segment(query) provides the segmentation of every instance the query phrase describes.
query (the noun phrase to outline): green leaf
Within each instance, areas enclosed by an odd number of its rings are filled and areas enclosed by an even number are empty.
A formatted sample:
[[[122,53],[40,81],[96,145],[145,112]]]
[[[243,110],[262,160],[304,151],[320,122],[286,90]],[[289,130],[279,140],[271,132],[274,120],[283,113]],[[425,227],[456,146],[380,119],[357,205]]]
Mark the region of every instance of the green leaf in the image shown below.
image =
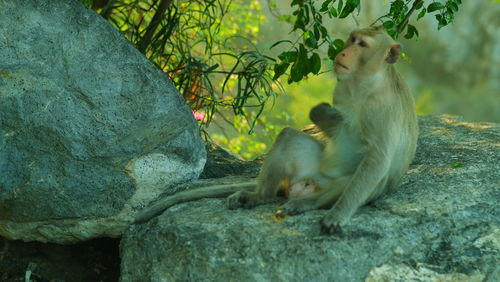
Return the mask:
[[[321,38],[320,27],[319,29],[320,25],[319,24],[315,24],[313,29],[314,33],[314,36],[316,40],[320,39]]]
[[[447,7],[451,9],[453,12],[457,12],[458,10],[458,5],[456,3],[452,2],[448,2],[447,5]]]
[[[281,75],[285,73],[288,68],[290,64],[285,62],[281,62],[280,64],[275,64],[274,67],[274,73],[273,80],[274,80],[278,79]]]
[[[447,22],[450,23],[452,22],[454,18],[452,13],[448,12],[446,12],[445,14],[444,12],[444,17]]]
[[[326,12],[328,9],[329,4],[334,0],[327,0],[324,2],[323,3],[320,9],[320,12]]]
[[[436,17],[438,21],[438,30],[447,25],[448,23],[444,17],[440,14],[436,15]]]
[[[334,61],[337,54],[338,53],[336,48],[334,46],[330,45],[328,49],[328,56],[330,60]]]
[[[321,61],[320,57],[317,53],[313,53],[309,61],[311,66],[312,66],[311,72],[314,74],[318,74],[321,68]]]
[[[309,31],[308,30],[305,34],[304,32],[304,41],[305,45],[311,48],[317,48],[317,40],[313,32]]]
[[[307,50],[304,45],[305,44],[299,44],[299,47],[297,56],[295,61],[292,65],[288,82],[289,83],[301,81],[303,77],[309,73],[309,66],[307,54]]]
[[[299,44],[299,47],[298,60],[303,60],[307,58],[307,51],[304,45],[303,44]]]
[[[339,18],[344,18],[346,17],[354,11],[359,5],[359,0],[347,0],[346,4],[342,10],[339,16]]]
[[[387,32],[393,39],[397,39],[398,35],[399,34],[395,31],[397,30],[392,29],[394,30],[387,30]]]
[[[335,39],[329,46],[328,51],[328,56],[330,60],[334,61],[337,54],[341,52],[343,48],[345,42],[339,39]]]
[[[386,30],[390,30],[394,28],[395,25],[393,21],[385,21],[383,24],[383,25]]]
[[[329,12],[330,12],[330,15],[334,17],[337,17],[338,15],[337,9],[334,7],[332,7]]]
[[[305,18],[304,13],[302,9],[300,9],[297,14],[297,17],[294,26],[293,30],[301,29],[301,30],[305,31],[306,22],[305,24],[304,20]]]
[[[284,52],[279,55],[278,54],[278,58],[284,62],[289,63],[295,62],[297,59],[298,52],[296,51],[286,51],[288,52]]]
[[[347,0],[347,4],[348,3],[357,7],[358,5],[359,7],[360,1],[361,0]]]
[[[302,74],[302,70],[299,64],[298,63],[294,63],[291,68],[290,76],[288,82],[289,84],[293,82],[297,82],[301,80],[303,76]]]
[[[402,13],[402,12],[406,6],[403,0],[396,0],[391,3],[390,12],[390,14],[394,15],[398,15]]]
[[[344,41],[340,39],[337,39],[333,41],[333,45],[338,49],[342,49],[344,46]]]
[[[203,71],[206,73],[208,73],[218,68],[219,66],[219,64],[215,63],[217,64],[212,65],[212,66],[205,70]]]
[[[418,33],[417,28],[416,30],[415,26],[408,24],[407,27],[407,32],[405,36],[403,36],[407,39],[411,39],[411,38],[416,35],[418,37],[419,34]]]
[[[273,44],[270,48],[271,49],[282,43],[286,42],[287,43],[293,44],[292,41],[288,40],[281,40]]]
[[[422,8],[422,11],[418,14],[417,19],[418,20],[425,16],[427,10],[426,9],[425,7],[423,10]]]
[[[421,3],[420,1],[416,7],[417,10],[422,8],[424,3],[424,1],[421,1]]]
[[[455,162],[457,163],[453,163],[452,166],[452,167],[456,168],[464,166],[463,165],[463,163],[459,162]]]
[[[433,2],[435,3],[431,3],[427,8],[427,10],[429,13],[432,12],[445,8],[446,7],[442,4],[438,2]]]
[[[328,32],[326,28],[325,27],[321,25],[320,27],[320,31],[323,38],[326,38],[328,36]]]
[[[310,10],[308,5],[304,5],[303,9],[304,11],[303,16],[304,14],[304,22],[306,26],[309,24],[310,20],[310,13],[309,9]]]

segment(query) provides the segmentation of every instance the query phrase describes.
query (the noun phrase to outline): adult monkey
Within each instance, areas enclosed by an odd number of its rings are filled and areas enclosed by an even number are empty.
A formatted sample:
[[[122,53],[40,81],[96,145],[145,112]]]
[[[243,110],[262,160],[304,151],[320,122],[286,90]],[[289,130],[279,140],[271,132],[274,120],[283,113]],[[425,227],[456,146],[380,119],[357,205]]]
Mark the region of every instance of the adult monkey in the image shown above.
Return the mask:
[[[319,174],[311,177],[320,190],[302,197],[289,200],[276,211],[279,216],[292,215],[319,208],[331,208],[321,222],[322,229],[327,232],[335,232],[342,224],[346,223],[360,206],[399,186],[402,178],[414,156],[418,134],[418,128],[413,99],[405,83],[393,65],[400,58],[401,46],[393,41],[382,27],[372,27],[351,32],[344,50],[335,57],[335,68],[339,81],[335,91],[334,100],[335,107],[323,103],[313,108],[310,113],[311,120],[330,138],[320,158]],[[255,191],[255,192],[239,191],[229,197],[229,206],[233,208],[247,205],[248,200],[254,205],[275,191]],[[303,133],[287,129],[287,141],[302,137]],[[273,150],[280,151],[282,143],[278,139]]]
[[[290,200],[278,209],[277,215],[281,216],[297,214],[308,210],[320,208],[332,208],[321,222],[323,230],[333,232],[346,222],[361,205],[398,186],[415,153],[418,130],[413,100],[404,82],[395,69],[393,65],[399,58],[401,47],[392,40],[381,27],[352,31],[344,50],[336,58],[335,71],[340,79],[335,92],[336,108],[324,103],[313,108],[310,113],[311,120],[330,138],[325,147],[318,141],[302,132],[288,128],[280,133],[260,172],[255,191],[249,192],[247,184],[207,187],[179,193],[158,203],[139,215],[135,222],[143,222],[174,204],[206,197],[220,197],[232,191],[238,191],[228,198],[228,208],[249,207],[274,199],[280,190],[289,191],[290,195],[299,197]]]

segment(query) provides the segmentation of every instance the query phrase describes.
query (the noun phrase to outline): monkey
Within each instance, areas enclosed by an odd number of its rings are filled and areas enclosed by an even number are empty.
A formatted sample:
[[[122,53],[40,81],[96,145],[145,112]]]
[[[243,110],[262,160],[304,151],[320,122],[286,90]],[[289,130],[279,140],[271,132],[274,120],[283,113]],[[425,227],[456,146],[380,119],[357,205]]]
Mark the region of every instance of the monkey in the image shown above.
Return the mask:
[[[382,27],[371,27],[351,32],[343,50],[336,56],[334,70],[338,78],[338,83],[334,93],[333,106],[323,102],[310,110],[310,118],[329,138],[319,158],[319,167],[313,170],[317,173],[311,177],[320,188],[315,192],[289,200],[277,209],[276,216],[294,215],[310,210],[323,208],[330,209],[320,222],[322,230],[328,233],[340,231],[342,225],[346,224],[359,207],[398,187],[415,154],[418,135],[418,127],[413,98],[404,81],[394,66],[401,54],[401,45],[395,42]],[[239,191],[229,197],[230,207],[247,207],[246,202],[257,203],[256,194],[262,197],[269,197],[269,191],[260,191],[255,192]],[[283,142],[278,139],[272,150],[284,153],[287,149],[291,149],[287,144],[294,141],[289,139]],[[288,138],[301,138],[299,133],[287,134]],[[274,190],[263,184],[259,188]],[[267,172],[280,176],[280,172]],[[302,178],[304,174],[295,174]]]
[[[333,136],[327,143],[320,162],[320,174],[333,180],[320,191],[301,198],[293,199],[284,204],[277,212],[280,216],[296,214],[312,209],[330,208],[320,222],[323,230],[329,233],[337,231],[349,220],[359,207],[398,187],[415,154],[419,128],[413,99],[406,84],[394,66],[401,53],[401,45],[393,41],[382,27],[373,27],[352,32],[349,37],[345,48],[336,56],[334,69],[339,80],[334,95],[334,108],[322,103],[311,110],[311,117],[313,121],[333,111],[339,111],[343,119],[340,126],[323,126],[316,124],[329,136]]]
[[[401,45],[393,41],[381,26],[352,31],[343,50],[336,56],[334,70],[337,75],[338,83],[334,93],[333,106],[326,103],[322,103],[312,108],[309,115],[311,120],[327,138],[326,144],[301,131],[290,128],[286,128],[280,133],[263,164],[256,181],[243,189],[237,185],[231,187],[209,187],[178,193],[167,203],[156,205],[156,215],[167,207],[176,204],[173,198],[177,196],[183,201],[205,198],[205,194],[224,196],[236,191],[227,198],[228,209],[247,208],[274,200],[281,190],[290,199],[276,210],[276,215],[280,217],[302,213],[310,210],[323,208],[330,209],[320,221],[321,229],[328,233],[339,231],[342,225],[346,224],[359,207],[398,187],[415,154],[418,128],[413,99],[405,82],[394,67],[401,53]],[[135,222],[139,223],[149,218],[138,216]]]

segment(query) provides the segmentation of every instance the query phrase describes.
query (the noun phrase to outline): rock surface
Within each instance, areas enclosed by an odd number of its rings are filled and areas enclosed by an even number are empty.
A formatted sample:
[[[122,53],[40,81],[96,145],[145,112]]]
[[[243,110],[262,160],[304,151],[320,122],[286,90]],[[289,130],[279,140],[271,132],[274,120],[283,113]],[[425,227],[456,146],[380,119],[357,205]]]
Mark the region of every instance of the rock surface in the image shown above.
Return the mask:
[[[202,179],[213,179],[231,176],[248,177],[257,177],[262,161],[262,157],[254,161],[245,161],[228,151],[213,143],[206,144],[207,154],[207,159],[205,167],[199,178]]]
[[[327,211],[314,211],[276,221],[273,216],[277,204],[263,205],[251,210],[226,210],[224,199],[207,199],[173,206],[161,215],[142,225],[131,225],[121,240],[121,281],[377,281],[400,278],[406,281],[485,281],[500,281],[500,207],[500,175],[500,127],[490,123],[469,123],[452,116],[420,117],[421,134],[416,158],[399,189],[360,209],[341,233],[330,235],[321,234],[318,222]]]
[[[104,236],[119,237],[136,212],[173,185],[197,178],[203,168],[206,158],[206,152],[191,112],[167,76],[151,63],[102,18],[75,0],[2,0],[0,4],[0,136],[0,235],[10,239],[34,240],[44,242],[68,243]]]

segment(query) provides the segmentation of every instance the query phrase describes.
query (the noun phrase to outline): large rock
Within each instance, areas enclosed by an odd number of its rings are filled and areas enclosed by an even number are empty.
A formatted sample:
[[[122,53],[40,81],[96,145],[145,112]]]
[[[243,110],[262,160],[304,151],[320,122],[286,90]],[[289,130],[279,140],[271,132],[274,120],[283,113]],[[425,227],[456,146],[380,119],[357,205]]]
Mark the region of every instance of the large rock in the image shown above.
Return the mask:
[[[300,215],[277,220],[273,216],[276,204],[265,205],[249,210],[226,210],[224,199],[207,199],[175,206],[145,224],[131,226],[121,240],[122,281],[364,281],[387,281],[394,279],[428,281],[500,281],[500,226],[499,151],[500,129],[498,125],[489,123],[469,123],[450,116],[420,118],[421,132],[416,158],[399,190],[384,196],[372,204],[361,208],[339,234],[322,235],[318,222],[327,211],[313,211]]]
[[[0,6],[0,235],[10,239],[35,240],[45,242],[69,243],[101,236],[119,236],[138,210],[145,206],[168,188],[198,177],[202,170],[206,159],[206,152],[192,114],[165,73],[159,70],[102,18],[75,0],[2,0]]]

